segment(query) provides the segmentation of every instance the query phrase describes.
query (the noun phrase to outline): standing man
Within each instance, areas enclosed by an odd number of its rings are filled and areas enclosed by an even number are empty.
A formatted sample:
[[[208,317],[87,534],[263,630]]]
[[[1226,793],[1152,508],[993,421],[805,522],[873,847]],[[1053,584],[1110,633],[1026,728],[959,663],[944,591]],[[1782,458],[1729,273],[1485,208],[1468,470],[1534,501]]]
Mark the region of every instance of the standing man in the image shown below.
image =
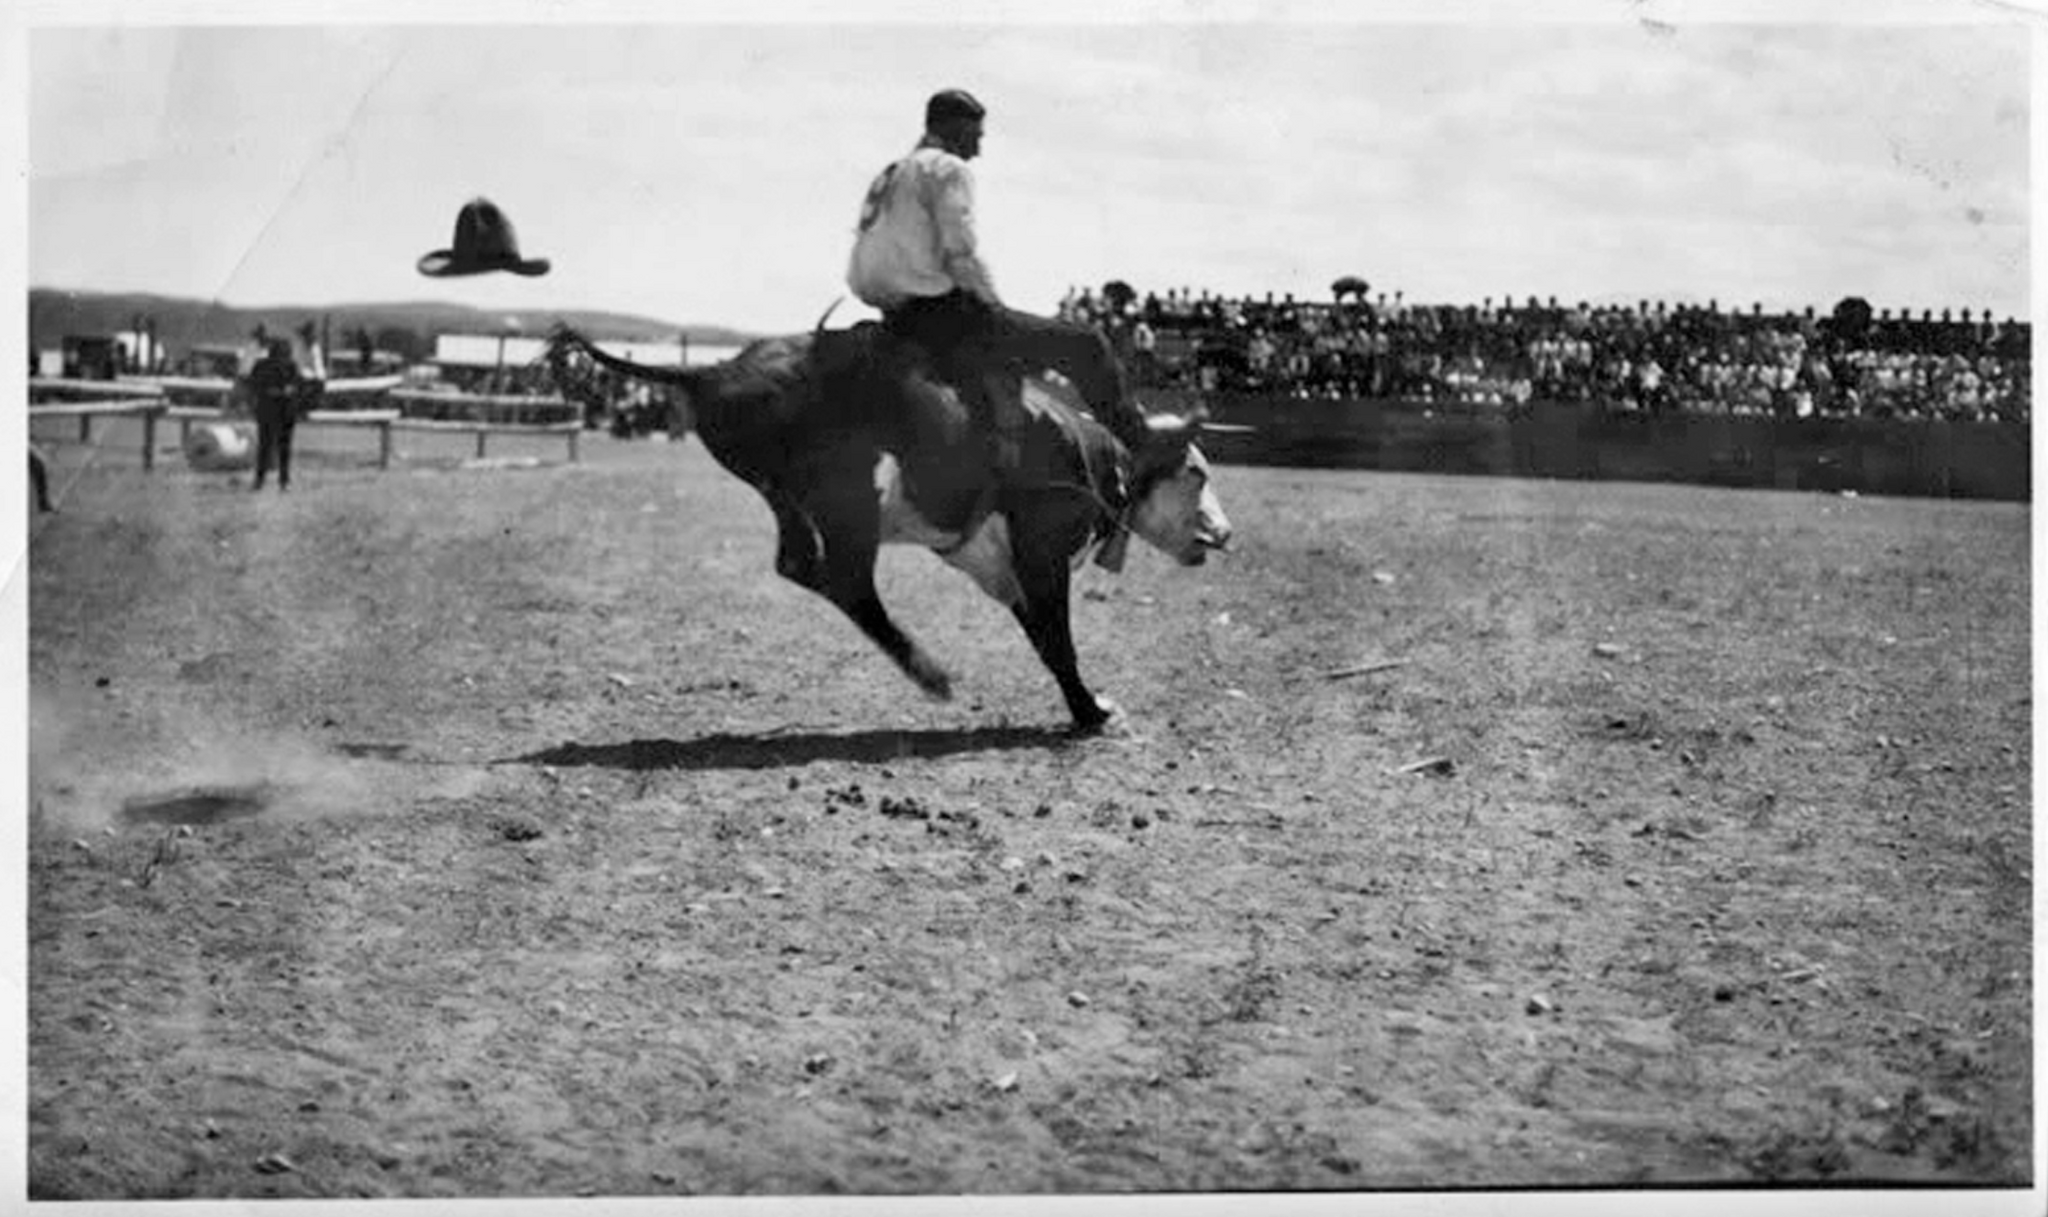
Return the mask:
[[[290,340],[286,338],[270,338],[266,355],[254,365],[247,377],[253,398],[258,434],[255,473],[251,489],[259,492],[275,458],[280,492],[289,489],[291,436],[296,422],[304,381],[293,358]]]
[[[990,448],[999,478],[1015,476],[1020,460],[1018,442],[1026,422],[1020,377],[1029,372],[1056,370],[1072,382],[1092,413],[1134,453],[1145,434],[1144,416],[1128,399],[1124,375],[1103,335],[1087,326],[1021,312],[1004,306],[978,253],[974,221],[974,182],[968,163],[979,154],[986,110],[974,97],[959,89],[934,94],[926,104],[924,136],[910,153],[889,165],[873,181],[863,203],[846,281],[856,297],[881,311],[886,330],[927,350],[942,377],[958,390]]]

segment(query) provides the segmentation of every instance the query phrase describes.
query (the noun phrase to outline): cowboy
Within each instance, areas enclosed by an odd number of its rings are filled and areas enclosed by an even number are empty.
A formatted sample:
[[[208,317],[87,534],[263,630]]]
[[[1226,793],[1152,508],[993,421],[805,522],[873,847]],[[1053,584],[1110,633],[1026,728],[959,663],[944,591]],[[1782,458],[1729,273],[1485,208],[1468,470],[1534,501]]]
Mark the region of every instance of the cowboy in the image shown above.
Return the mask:
[[[301,401],[303,378],[294,359],[291,342],[286,338],[272,338],[268,340],[266,355],[253,366],[248,375],[248,384],[253,397],[258,436],[256,466],[251,489],[260,492],[274,459],[277,469],[279,490],[289,489],[291,440]]]
[[[941,376],[960,392],[989,446],[999,476],[1016,477],[1021,461],[1019,443],[1027,417],[1022,398],[1022,373],[1055,369],[1072,382],[1092,412],[1134,453],[1146,433],[1143,415],[1128,399],[1123,373],[1102,335],[1085,325],[1029,314],[1004,306],[978,253],[974,221],[974,182],[968,163],[979,154],[986,110],[964,90],[944,90],[927,100],[924,136],[910,153],[889,165],[873,181],[863,202],[846,281],[856,297],[881,311],[884,328],[929,352]]]

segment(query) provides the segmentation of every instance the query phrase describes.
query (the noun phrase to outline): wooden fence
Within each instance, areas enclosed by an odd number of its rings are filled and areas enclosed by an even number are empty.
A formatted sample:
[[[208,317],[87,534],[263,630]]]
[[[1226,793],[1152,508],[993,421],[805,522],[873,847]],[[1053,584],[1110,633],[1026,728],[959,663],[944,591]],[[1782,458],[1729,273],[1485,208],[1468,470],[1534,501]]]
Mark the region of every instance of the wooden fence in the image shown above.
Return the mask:
[[[541,435],[565,438],[570,462],[580,461],[579,437],[584,427],[580,408],[560,398],[495,397],[402,390],[396,377],[350,382],[330,382],[326,397],[397,403],[397,408],[315,409],[300,416],[299,424],[377,429],[379,469],[390,467],[393,431],[474,435],[476,458],[483,459],[491,435]],[[143,466],[153,470],[158,420],[167,418],[180,423],[180,448],[188,443],[191,423],[219,421],[228,416],[222,407],[174,404],[166,394],[173,392],[185,397],[218,393],[223,400],[233,386],[228,381],[161,378],[151,381],[91,381],[38,378],[30,380],[30,418],[77,417],[80,443],[90,442],[93,420],[102,417],[140,417],[143,422]],[[34,400],[51,396],[85,398],[55,402]]]
[[[100,417],[140,417],[143,422],[142,461],[145,470],[153,469],[156,446],[156,423],[170,407],[162,397],[116,396],[108,399],[32,404],[29,408],[30,418],[75,417],[79,420],[79,442],[89,443],[93,419]]]
[[[1513,412],[1398,400],[1362,399],[1330,400],[1225,393],[1212,395],[1152,394],[1148,406],[1181,411],[1205,405],[1217,421],[1248,428],[1203,439],[1204,450],[1213,460],[1232,463],[1556,478],[1686,482],[1700,484],[2018,501],[2031,500],[2031,429],[2029,423],[1815,417],[1798,419],[1692,413],[1657,415],[1615,413],[1597,404],[1538,401]]]
[[[394,389],[385,396],[401,406],[401,417],[390,425],[400,430],[474,434],[476,457],[484,458],[488,435],[554,435],[566,438],[570,463],[579,461],[579,438],[584,426],[580,407],[558,397],[494,396],[423,392],[418,390]]]

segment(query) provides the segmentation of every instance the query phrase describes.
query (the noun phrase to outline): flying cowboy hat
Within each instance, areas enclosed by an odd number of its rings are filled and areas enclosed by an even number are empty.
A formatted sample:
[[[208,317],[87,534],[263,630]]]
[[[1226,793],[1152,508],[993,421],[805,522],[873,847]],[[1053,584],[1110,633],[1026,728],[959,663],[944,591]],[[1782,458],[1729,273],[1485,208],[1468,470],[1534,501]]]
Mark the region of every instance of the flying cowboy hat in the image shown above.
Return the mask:
[[[419,273],[432,277],[449,277],[473,275],[502,270],[529,277],[546,274],[551,264],[547,258],[521,259],[513,226],[496,205],[479,196],[463,206],[457,218],[451,249],[429,252],[418,261]]]

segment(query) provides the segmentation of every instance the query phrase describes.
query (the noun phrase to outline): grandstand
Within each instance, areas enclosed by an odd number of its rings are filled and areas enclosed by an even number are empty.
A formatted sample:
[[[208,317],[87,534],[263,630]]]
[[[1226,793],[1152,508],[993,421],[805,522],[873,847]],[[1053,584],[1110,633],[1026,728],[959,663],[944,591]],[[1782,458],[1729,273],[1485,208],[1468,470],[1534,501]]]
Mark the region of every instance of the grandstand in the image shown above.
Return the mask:
[[[1141,388],[1271,394],[1292,398],[1383,399],[1511,412],[1537,401],[1588,403],[1619,412],[2028,423],[2031,326],[1981,310],[1875,311],[1859,298],[1843,299],[1829,313],[1723,310],[1716,300],[1706,304],[1560,305],[1557,298],[1487,299],[1477,305],[1410,305],[1399,292],[1368,297],[1367,284],[1347,277],[1330,302],[1224,296],[1182,288],[1141,294],[1122,282],[1068,292],[1059,315],[1096,325],[1112,338]]]

